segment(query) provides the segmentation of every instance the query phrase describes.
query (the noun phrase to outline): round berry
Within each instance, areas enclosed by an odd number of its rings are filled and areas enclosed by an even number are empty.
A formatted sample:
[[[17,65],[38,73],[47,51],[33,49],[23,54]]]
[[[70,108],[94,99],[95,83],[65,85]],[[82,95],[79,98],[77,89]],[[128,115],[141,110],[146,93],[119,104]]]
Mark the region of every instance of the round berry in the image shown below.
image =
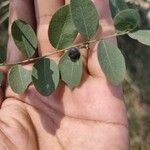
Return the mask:
[[[80,53],[79,49],[78,49],[74,47],[73,47],[69,49],[68,52],[68,56],[69,56],[71,60],[75,61],[79,59],[81,54]]]

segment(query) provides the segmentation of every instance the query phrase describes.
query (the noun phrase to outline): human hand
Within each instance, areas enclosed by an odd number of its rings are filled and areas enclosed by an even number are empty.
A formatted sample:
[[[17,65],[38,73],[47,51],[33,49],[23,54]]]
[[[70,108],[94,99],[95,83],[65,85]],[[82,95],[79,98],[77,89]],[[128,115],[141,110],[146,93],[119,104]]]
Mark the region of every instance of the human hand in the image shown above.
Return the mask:
[[[19,95],[13,93],[9,86],[6,86],[5,95],[5,99],[2,104],[0,112],[0,149],[21,150],[60,150],[64,149],[71,150],[129,150],[126,110],[124,105],[121,87],[116,87],[108,83],[98,63],[96,55],[96,44],[90,51],[89,53],[84,53],[84,72],[82,81],[79,87],[72,90],[63,83],[61,82],[55,92],[50,97],[43,97],[36,91],[32,85],[29,88],[25,94]],[[19,0],[10,0],[10,27],[14,20],[21,19],[31,24],[36,29],[39,43],[38,55],[43,55],[51,51],[52,47],[49,43],[48,37],[47,35],[49,20],[54,12],[61,6],[65,4],[63,0]],[[108,0],[93,0],[100,14],[102,27],[98,34],[104,36],[113,33],[113,28],[109,10]],[[15,46],[10,34],[9,36],[8,51],[8,63],[16,62],[20,60],[24,59]],[[58,61],[61,55],[56,55],[50,58]],[[23,67],[30,69],[32,65],[27,65]],[[79,42],[82,38],[78,37],[77,41]],[[111,40],[115,42],[115,38]]]

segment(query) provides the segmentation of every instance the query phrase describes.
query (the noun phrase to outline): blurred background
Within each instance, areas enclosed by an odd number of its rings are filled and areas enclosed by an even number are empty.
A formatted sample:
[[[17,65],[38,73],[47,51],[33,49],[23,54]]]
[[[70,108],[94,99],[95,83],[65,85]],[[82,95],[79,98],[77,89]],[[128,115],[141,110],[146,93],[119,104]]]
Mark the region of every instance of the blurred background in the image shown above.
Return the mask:
[[[118,38],[118,43],[121,50],[125,57],[127,66],[127,75],[123,85],[125,101],[128,112],[129,123],[130,139],[130,149],[133,150],[150,150],[150,47],[143,45],[132,39],[127,36],[123,36]],[[8,18],[7,20],[8,15],[8,11],[9,1],[7,0],[0,0],[0,52],[4,53],[6,52],[7,36]],[[140,30],[141,29],[150,29],[150,0],[126,0],[124,1],[128,2],[129,7],[138,9],[141,16]]]

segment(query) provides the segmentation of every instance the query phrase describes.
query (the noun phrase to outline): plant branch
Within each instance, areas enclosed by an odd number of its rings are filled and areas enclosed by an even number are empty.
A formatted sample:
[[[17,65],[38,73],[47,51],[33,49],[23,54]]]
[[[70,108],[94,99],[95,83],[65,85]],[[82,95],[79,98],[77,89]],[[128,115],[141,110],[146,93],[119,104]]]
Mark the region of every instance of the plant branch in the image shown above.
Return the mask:
[[[0,66],[6,66],[10,67],[8,66],[21,65],[31,63],[37,60],[48,57],[52,55],[54,55],[58,53],[67,51],[68,50],[73,47],[77,47],[81,49],[81,48],[85,48],[87,43],[88,44],[99,42],[98,41],[114,37],[128,34],[130,31],[126,31],[128,32],[118,33],[117,33],[107,36],[106,36],[100,39],[96,39],[88,41],[81,43],[79,43],[77,44],[64,49],[60,50],[53,49],[51,52],[43,56],[38,57],[34,58],[32,58],[22,61],[14,63],[9,63],[11,64],[4,63],[0,64]]]

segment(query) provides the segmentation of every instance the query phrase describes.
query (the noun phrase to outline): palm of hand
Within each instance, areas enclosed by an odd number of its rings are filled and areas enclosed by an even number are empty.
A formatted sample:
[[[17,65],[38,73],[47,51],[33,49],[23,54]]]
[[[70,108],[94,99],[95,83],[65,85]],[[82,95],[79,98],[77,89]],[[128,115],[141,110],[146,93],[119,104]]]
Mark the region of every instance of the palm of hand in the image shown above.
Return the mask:
[[[1,120],[7,121],[8,127],[6,131],[4,125],[4,134],[9,138],[8,142],[12,148],[12,142],[14,147],[19,147],[21,150],[26,149],[30,149],[34,150],[39,149],[59,149],[82,149],[91,149],[95,150],[100,149],[109,149],[110,145],[106,145],[108,141],[114,145],[114,149],[117,149],[119,141],[112,140],[116,138],[120,138],[119,140],[123,142],[122,137],[126,139],[126,135],[127,129],[123,126],[127,124],[125,115],[125,111],[123,101],[116,97],[115,93],[116,93],[115,89],[108,84],[105,79],[99,77],[95,78],[85,73],[86,79],[80,87],[73,90],[72,91],[62,83],[60,85],[53,95],[48,98],[43,97],[38,94],[32,86],[27,93],[23,98],[14,99],[16,98],[10,98],[5,101],[2,106],[1,113]],[[121,149],[125,149],[123,143]]]
[[[31,86],[27,93],[23,95],[16,95],[8,88],[6,92],[6,97],[9,97],[3,102],[0,114],[0,122],[1,134],[0,132],[1,140],[0,149],[18,149],[22,150],[26,149],[31,150],[35,150],[39,149],[43,150],[54,149],[58,150],[65,149],[71,150],[72,149],[78,150],[83,149],[89,150],[110,149],[115,150],[119,149],[124,150],[128,149],[127,130],[126,126],[127,124],[126,115],[123,101],[121,99],[120,88],[111,86],[106,80],[103,74],[95,62],[95,58],[93,59],[95,52],[87,58],[86,56],[86,67],[81,85],[73,90],[70,89],[62,83],[61,83],[56,91],[49,97],[43,97],[37,93],[35,89]],[[95,67],[97,69],[93,69],[93,62]],[[111,148],[110,144],[113,146]]]

